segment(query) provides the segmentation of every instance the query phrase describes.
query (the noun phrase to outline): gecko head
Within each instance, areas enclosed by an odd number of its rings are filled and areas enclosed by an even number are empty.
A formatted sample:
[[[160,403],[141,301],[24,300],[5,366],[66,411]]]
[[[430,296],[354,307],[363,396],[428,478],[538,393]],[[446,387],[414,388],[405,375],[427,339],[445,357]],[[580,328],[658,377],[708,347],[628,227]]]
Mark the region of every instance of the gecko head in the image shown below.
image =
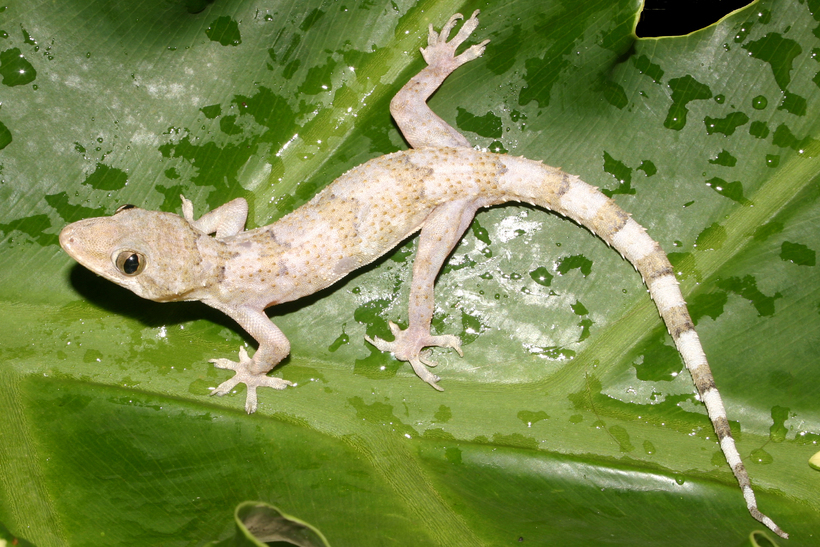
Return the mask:
[[[202,234],[193,228],[185,219],[170,213],[149,211],[130,206],[122,206],[113,216],[87,219],[70,224],[62,230],[59,237],[60,245],[75,260],[93,272],[130,290],[141,297],[157,301],[187,300],[191,291],[202,287],[207,277],[203,271],[203,262],[197,243]]]

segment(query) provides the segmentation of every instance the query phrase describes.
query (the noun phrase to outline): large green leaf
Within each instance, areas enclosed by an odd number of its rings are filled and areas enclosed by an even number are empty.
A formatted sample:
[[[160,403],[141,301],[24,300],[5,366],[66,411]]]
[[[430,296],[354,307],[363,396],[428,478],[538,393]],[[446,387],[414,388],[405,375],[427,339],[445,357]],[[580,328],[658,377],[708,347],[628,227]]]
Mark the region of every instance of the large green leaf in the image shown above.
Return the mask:
[[[235,533],[234,510],[243,500],[266,502],[316,527],[334,545],[670,544],[735,545],[767,541],[746,508],[690,381],[637,274],[601,241],[571,222],[529,207],[501,207],[480,214],[438,281],[435,330],[462,336],[466,356],[436,351],[443,394],[420,382],[406,366],[366,345],[363,334],[387,336],[386,320],[404,318],[414,242],[328,291],[270,312],[292,341],[292,355],[275,373],[299,384],[283,392],[261,391],[259,413],[244,415],[244,391],[214,400],[207,392],[230,374],[208,365],[207,358],[231,356],[250,339],[230,321],[199,304],[160,304],[144,301],[73,264],[56,243],[60,227],[79,218],[109,214],[124,202],[178,213],[182,191],[201,213],[239,195],[250,200],[252,225],[264,225],[299,206],[350,166],[406,146],[387,115],[390,97],[423,65],[419,52],[429,23],[440,27],[451,13],[483,9],[475,40],[492,39],[484,57],[457,70],[432,100],[433,108],[480,146],[543,160],[604,188],[660,241],[675,263],[764,512],[793,535],[788,545],[813,545],[820,527],[820,473],[807,466],[820,438],[820,308],[818,250],[820,99],[819,2],[760,1],[688,37],[639,40],[632,34],[640,0],[340,1],[139,2],[12,0],[0,13],[0,268],[0,381],[0,534],[38,545],[188,545],[223,540]]]

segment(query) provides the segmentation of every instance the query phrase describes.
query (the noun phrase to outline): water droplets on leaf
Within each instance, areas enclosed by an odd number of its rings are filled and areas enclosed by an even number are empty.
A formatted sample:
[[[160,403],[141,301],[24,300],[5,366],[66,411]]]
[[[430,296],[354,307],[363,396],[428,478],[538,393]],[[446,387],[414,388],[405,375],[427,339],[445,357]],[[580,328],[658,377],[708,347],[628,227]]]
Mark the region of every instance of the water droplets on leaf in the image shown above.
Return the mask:
[[[729,167],[734,167],[737,163],[737,158],[733,156],[727,150],[722,150],[715,158],[708,160],[709,163]]]
[[[88,185],[97,190],[117,190],[121,189],[127,185],[127,173],[119,169],[110,167],[101,163],[97,163],[95,171],[88,175],[81,184]]]
[[[438,409],[435,413],[433,417],[433,423],[447,423],[452,417],[452,412],[449,406],[444,405],[440,405]]]
[[[777,221],[771,221],[756,228],[753,237],[755,241],[764,241],[774,234],[781,233],[784,229],[784,223]]]
[[[215,104],[207,106],[201,108],[200,111],[202,111],[206,118],[211,119],[215,118],[221,114],[221,104]]]
[[[549,415],[543,411],[533,411],[523,410],[518,412],[517,418],[529,427],[538,422],[544,420],[549,419]]]
[[[632,444],[627,430],[623,427],[619,425],[614,425],[608,429],[608,431],[618,444],[621,452],[630,452],[634,450],[634,446]]]
[[[13,48],[0,52],[0,76],[2,76],[2,84],[10,87],[27,84],[35,80],[37,74],[35,68],[25,58],[19,48]]]
[[[776,443],[783,442],[786,438],[788,431],[785,423],[790,417],[790,409],[785,407],[775,406],[771,410],[771,415],[773,424],[770,428],[770,440]]]
[[[667,129],[680,130],[686,125],[688,110],[687,106],[689,102],[696,100],[704,100],[712,98],[713,95],[711,89],[707,85],[700,82],[690,75],[687,75],[682,77],[670,79],[668,85],[671,91],[672,104],[669,109],[664,124]]]
[[[794,59],[802,53],[802,48],[796,41],[783,37],[780,33],[770,32],[761,38],[740,46],[750,52],[753,58],[766,62],[770,66],[776,82],[781,90],[785,91],[791,80],[791,72]]]
[[[741,182],[739,181],[728,182],[718,177],[714,177],[705,182],[707,185],[718,193],[743,205],[748,205],[751,203],[743,194],[743,187]]]
[[[649,337],[637,348],[638,355],[632,363],[638,380],[649,382],[656,382],[660,381],[671,382],[679,375],[683,368],[682,362],[675,348],[666,344],[665,331],[658,330],[655,336]]]
[[[760,448],[751,451],[749,458],[752,463],[756,464],[767,465],[773,463],[774,460],[771,454]]]
[[[242,42],[241,37],[237,22],[229,16],[222,16],[213,21],[206,30],[206,34],[211,41],[217,42],[224,46],[239,46]]]
[[[776,109],[785,111],[798,116],[805,116],[807,111],[807,103],[806,99],[792,92],[784,92],[781,102]]]
[[[604,151],[604,171],[612,175],[617,180],[619,184],[616,188],[611,190],[602,188],[601,192],[610,198],[616,194],[635,194],[636,190],[631,187],[631,181],[632,169],[622,162],[612,157],[608,152]]]
[[[530,272],[530,276],[534,281],[540,285],[547,287],[552,283],[553,275],[544,267],[540,267]]]
[[[525,347],[530,354],[540,356],[552,361],[562,361],[574,359],[576,353],[575,351],[557,346],[549,346],[543,347],[531,345],[525,345]]]
[[[502,125],[502,120],[492,112],[489,112],[483,116],[474,115],[461,106],[457,108],[456,122],[458,127],[463,130],[475,133],[483,137],[496,139],[503,136]]]
[[[786,124],[780,124],[776,129],[774,133],[772,143],[777,146],[783,148],[790,148],[796,151],[800,154],[809,157],[813,157],[820,152],[820,142],[809,135],[801,139],[795,136]]]
[[[331,344],[328,348],[328,352],[334,352],[338,350],[342,345],[346,345],[350,343],[350,338],[345,331],[345,324],[343,324],[341,333]]]
[[[788,241],[784,241],[781,246],[780,258],[785,261],[802,266],[815,266],[816,262],[816,252],[806,245],[799,243],[793,243]]]
[[[724,291],[717,291],[709,293],[703,294],[698,294],[689,299],[689,308],[692,318],[693,324],[697,326],[699,319],[705,316],[709,316],[712,320],[716,320],[724,311],[724,307],[728,301],[728,294]]]
[[[714,118],[707,116],[704,119],[704,123],[706,127],[707,134],[720,133],[729,136],[733,134],[738,127],[745,124],[749,121],[749,117],[745,113],[739,112],[733,112],[722,118]]]
[[[750,125],[749,130],[749,134],[757,138],[762,139],[766,138],[769,135],[770,131],[766,123],[762,121],[753,121]]]
[[[695,245],[700,251],[713,250],[717,250],[721,248],[727,237],[726,229],[718,223],[713,223],[702,231],[697,237]]]
[[[7,146],[12,142],[12,132],[8,129],[6,125],[0,122],[0,150],[4,149]]]
[[[560,259],[557,263],[556,270],[560,275],[564,275],[574,269],[578,269],[584,277],[588,276],[591,272],[592,265],[593,265],[592,261],[582,255],[573,255]]]
[[[751,302],[760,316],[772,316],[775,312],[775,300],[782,298],[782,293],[776,292],[771,296],[765,295],[757,286],[757,281],[755,277],[751,275],[747,275],[742,278],[738,277],[733,277],[717,280],[716,285],[723,290],[734,293]]]
[[[647,177],[651,177],[657,173],[657,168],[653,162],[649,160],[642,160],[640,165],[635,170],[640,170],[644,171],[644,172]]]

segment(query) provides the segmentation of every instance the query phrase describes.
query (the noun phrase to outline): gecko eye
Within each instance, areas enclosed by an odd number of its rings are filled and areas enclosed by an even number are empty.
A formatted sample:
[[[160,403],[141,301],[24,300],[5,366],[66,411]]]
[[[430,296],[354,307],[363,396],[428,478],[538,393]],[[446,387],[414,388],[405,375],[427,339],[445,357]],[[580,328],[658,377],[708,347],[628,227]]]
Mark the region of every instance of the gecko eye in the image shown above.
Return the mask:
[[[131,204],[125,204],[120,206],[116,209],[116,210],[114,214],[116,214],[129,209],[135,208],[137,207]]]
[[[128,276],[135,276],[139,274],[144,270],[146,263],[145,256],[134,251],[126,250],[124,251],[120,251],[116,256],[114,261],[117,269],[124,274]]]

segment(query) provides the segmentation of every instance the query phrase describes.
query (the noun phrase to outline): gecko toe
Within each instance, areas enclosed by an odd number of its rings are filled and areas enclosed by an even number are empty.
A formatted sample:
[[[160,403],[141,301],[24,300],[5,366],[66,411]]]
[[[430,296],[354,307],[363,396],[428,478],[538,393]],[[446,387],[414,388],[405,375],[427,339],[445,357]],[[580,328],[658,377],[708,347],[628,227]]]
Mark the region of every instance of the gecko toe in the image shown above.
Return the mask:
[[[380,338],[375,336],[371,338],[365,334],[364,338],[367,342],[374,346],[379,350],[383,352],[393,352],[395,348],[393,342],[389,342]]]
[[[447,41],[452,30],[456,24],[459,20],[463,19],[463,14],[457,13],[451,16],[442,28],[441,32],[438,34],[438,38],[442,43]]]
[[[420,354],[418,359],[421,363],[430,368],[438,366],[438,363],[430,360],[431,354],[430,350],[426,350]]]
[[[212,388],[210,395],[213,396],[221,396],[225,395],[234,389],[240,382],[236,375],[234,377],[222,383],[218,386],[216,388]]]
[[[427,383],[432,387],[438,391],[443,391],[443,388],[438,385],[440,377],[430,372],[427,368],[426,363],[419,358],[414,359],[410,359],[409,362],[417,376]]]
[[[257,401],[256,386],[252,385],[248,385],[245,407],[247,414],[253,414],[257,409]]]

